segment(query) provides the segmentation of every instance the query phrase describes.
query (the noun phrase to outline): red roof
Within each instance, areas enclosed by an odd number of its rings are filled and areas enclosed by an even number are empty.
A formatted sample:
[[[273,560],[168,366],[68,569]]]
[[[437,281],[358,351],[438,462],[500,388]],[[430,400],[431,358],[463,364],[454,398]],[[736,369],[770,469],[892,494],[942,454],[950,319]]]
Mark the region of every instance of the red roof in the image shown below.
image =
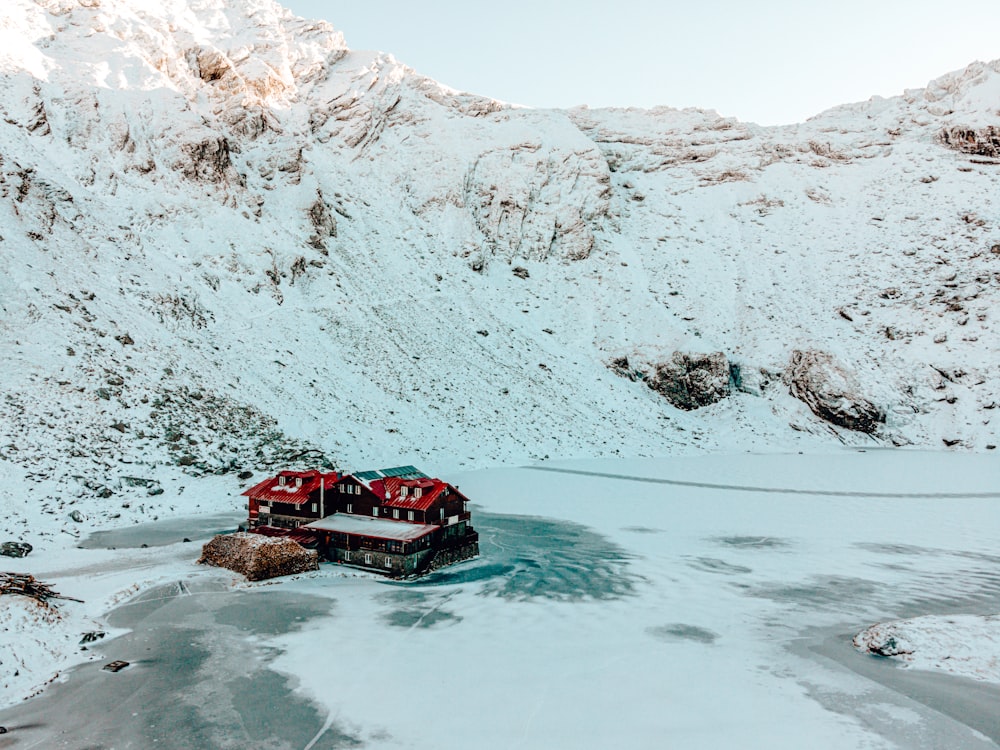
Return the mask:
[[[413,479],[402,479],[395,477],[385,477],[371,482],[369,486],[375,494],[384,500],[384,506],[389,507],[425,511],[430,508],[448,486],[445,482],[438,479],[425,478]],[[402,494],[405,487],[406,495]]]
[[[308,502],[311,494],[319,491],[322,482],[324,490],[328,491],[341,477],[337,472],[324,473],[314,470],[301,472],[289,471],[279,472],[276,476],[268,478],[240,494],[259,501],[289,503],[299,505]]]

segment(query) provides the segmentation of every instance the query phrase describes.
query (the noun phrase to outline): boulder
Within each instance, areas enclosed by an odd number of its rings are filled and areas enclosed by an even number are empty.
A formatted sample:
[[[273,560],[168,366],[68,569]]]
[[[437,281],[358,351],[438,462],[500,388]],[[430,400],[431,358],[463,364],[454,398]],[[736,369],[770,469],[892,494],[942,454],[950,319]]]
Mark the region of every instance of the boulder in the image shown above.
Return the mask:
[[[729,362],[721,351],[707,354],[693,354],[674,352],[670,360],[655,365],[653,373],[646,378],[647,385],[668,399],[675,407],[686,410],[692,410],[715,403],[729,395],[731,391],[731,379]]]
[[[248,580],[255,581],[310,571],[318,569],[318,552],[306,549],[293,540],[280,537],[268,537],[258,534],[238,532],[233,534],[218,535],[203,546],[202,554],[197,562],[226,568],[246,576]]]
[[[10,541],[0,544],[0,555],[17,558],[22,558],[29,554],[32,550],[32,545],[23,542]]]
[[[785,374],[791,394],[805,403],[815,415],[837,426],[870,434],[875,432],[880,424],[885,422],[885,413],[871,401],[859,394],[860,388],[852,374],[836,362],[830,354],[813,350],[802,351],[794,350]]]

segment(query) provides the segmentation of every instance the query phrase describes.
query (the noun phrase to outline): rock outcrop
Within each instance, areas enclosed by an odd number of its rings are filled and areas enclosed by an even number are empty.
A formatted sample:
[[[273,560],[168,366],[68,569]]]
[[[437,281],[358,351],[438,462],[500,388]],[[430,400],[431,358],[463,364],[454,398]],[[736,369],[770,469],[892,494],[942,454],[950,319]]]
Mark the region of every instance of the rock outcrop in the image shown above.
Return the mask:
[[[731,391],[730,367],[726,356],[721,352],[705,354],[689,354],[675,351],[670,360],[656,364],[653,373],[646,378],[647,385],[668,399],[675,407],[685,410],[692,410],[715,403],[729,395]]]
[[[838,426],[870,434],[875,432],[880,424],[885,421],[885,414],[871,401],[859,394],[860,389],[854,377],[828,353],[814,350],[794,350],[785,374],[791,394],[805,403],[819,417]]]
[[[579,260],[589,257],[595,242],[594,229],[609,212],[610,174],[606,164],[597,149],[582,143],[579,151],[569,151],[531,142],[482,154],[471,167],[465,181],[465,201],[476,225],[494,254],[507,259],[520,258],[542,261],[552,258]]]
[[[941,141],[948,147],[967,154],[995,158],[1000,158],[1000,128],[992,126],[976,128],[961,126],[946,128],[940,134]]]
[[[185,177],[193,182],[242,184],[242,179],[235,169],[231,160],[232,148],[230,141],[224,137],[211,137],[198,142],[183,144],[181,148],[184,158],[177,166]]]

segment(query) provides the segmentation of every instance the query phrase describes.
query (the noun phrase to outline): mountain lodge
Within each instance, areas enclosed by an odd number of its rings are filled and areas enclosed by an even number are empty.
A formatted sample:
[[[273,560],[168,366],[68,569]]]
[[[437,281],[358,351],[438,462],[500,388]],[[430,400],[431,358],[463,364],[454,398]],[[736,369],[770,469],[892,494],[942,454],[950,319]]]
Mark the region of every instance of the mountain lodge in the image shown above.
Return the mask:
[[[478,555],[478,534],[472,527],[467,498],[454,486],[439,479],[429,477],[411,465],[351,474],[319,471],[283,471],[242,492],[248,499],[248,528],[252,532],[273,536],[286,536],[309,548],[315,548],[327,560],[366,569],[396,577],[416,575]]]

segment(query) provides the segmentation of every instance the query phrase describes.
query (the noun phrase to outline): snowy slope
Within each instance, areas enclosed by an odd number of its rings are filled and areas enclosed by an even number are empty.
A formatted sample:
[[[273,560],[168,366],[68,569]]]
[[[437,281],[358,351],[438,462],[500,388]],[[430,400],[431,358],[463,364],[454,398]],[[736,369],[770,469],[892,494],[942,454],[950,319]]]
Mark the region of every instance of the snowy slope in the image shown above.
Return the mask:
[[[981,450],[994,443],[1000,361],[994,316],[999,284],[998,165],[989,145],[1000,102],[1000,63],[978,64],[900,97],[841,107],[793,127],[762,128],[693,109],[532,111],[452,90],[379,53],[351,51],[331,26],[296,18],[270,0],[11,0],[0,22],[0,286],[3,399],[0,403],[0,469],[14,527],[77,528],[66,514],[80,508],[91,525],[109,525],[172,510],[187,475],[259,469],[313,449],[343,467],[410,461],[441,468],[535,459],[885,443]],[[887,418],[873,438],[826,424],[791,395],[781,376],[795,348],[829,352]],[[607,368],[616,357],[646,371],[675,352],[723,352],[742,374],[742,391],[698,411],[682,412],[645,386]]]

